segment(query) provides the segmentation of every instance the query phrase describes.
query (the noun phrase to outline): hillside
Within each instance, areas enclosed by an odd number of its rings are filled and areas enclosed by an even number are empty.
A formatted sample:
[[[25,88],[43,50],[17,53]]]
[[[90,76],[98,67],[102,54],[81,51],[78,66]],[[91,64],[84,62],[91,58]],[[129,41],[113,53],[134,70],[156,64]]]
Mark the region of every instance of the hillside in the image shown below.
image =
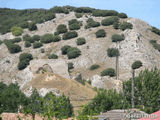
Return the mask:
[[[131,74],[131,66],[134,61],[139,60],[143,63],[143,67],[137,70],[137,74],[140,70],[148,68],[150,69],[154,67],[160,68],[160,56],[159,51],[155,49],[150,42],[150,40],[157,40],[158,44],[160,41],[160,36],[154,33],[152,26],[141,20],[134,18],[118,18],[118,24],[122,24],[125,22],[131,23],[133,27],[125,30],[118,28],[115,29],[112,24],[103,26],[102,23],[103,19],[113,17],[113,15],[99,16],[93,15],[89,12],[83,13],[82,17],[78,18],[75,15],[77,11],[71,11],[67,14],[63,13],[56,13],[54,19],[39,23],[36,24],[38,30],[31,31],[25,28],[20,36],[23,40],[15,44],[21,46],[21,51],[13,54],[8,49],[5,43],[6,39],[11,41],[16,37],[10,32],[0,35],[0,40],[3,42],[0,46],[0,81],[8,84],[13,82],[17,82],[25,93],[29,95],[33,88],[37,88],[41,93],[48,91],[54,91],[57,95],[57,91],[68,96],[72,99],[92,99],[96,93],[92,88],[95,87],[100,88],[121,90],[122,86],[122,81],[130,80]],[[42,36],[46,34],[55,34],[57,31],[57,27],[61,24],[67,25],[67,31],[74,31],[69,29],[68,22],[75,19],[81,22],[80,29],[74,30],[78,33],[77,37],[72,38],[67,40],[62,40],[65,33],[59,35],[61,40],[54,42],[43,43],[43,45],[38,48],[33,48],[33,42],[31,47],[25,47],[25,41],[23,36],[27,34],[32,37],[32,36],[37,35]],[[107,52],[107,48],[118,48],[120,53],[119,60],[119,76],[117,80],[115,76],[112,77],[106,76],[101,76],[101,72],[105,69],[110,68],[115,68],[115,57],[108,57]],[[79,56],[75,58],[68,59],[67,56],[62,54],[61,48],[66,45],[73,47],[77,47],[81,52]],[[19,57],[23,53],[29,53],[34,57],[25,68],[21,70],[18,69]],[[100,26],[93,27],[86,29],[85,27],[89,18],[91,18],[95,21],[100,23]],[[124,36],[124,40],[118,43],[112,42],[111,36],[115,34],[120,34]],[[101,37],[97,38],[95,34],[97,31],[102,29],[106,32],[106,36]],[[82,45],[77,45],[76,42],[78,38],[85,38],[86,43]],[[101,66],[97,69],[93,70],[88,69],[95,64]],[[49,59],[49,55],[54,54],[58,56],[58,59]],[[83,80],[85,81],[91,81],[92,87],[86,83],[87,85],[82,85]],[[68,63],[73,63],[74,68],[68,71]],[[81,82],[78,82],[75,80],[78,76],[82,76],[77,80]],[[42,47],[46,51],[42,53]],[[76,105],[78,103],[73,103]]]

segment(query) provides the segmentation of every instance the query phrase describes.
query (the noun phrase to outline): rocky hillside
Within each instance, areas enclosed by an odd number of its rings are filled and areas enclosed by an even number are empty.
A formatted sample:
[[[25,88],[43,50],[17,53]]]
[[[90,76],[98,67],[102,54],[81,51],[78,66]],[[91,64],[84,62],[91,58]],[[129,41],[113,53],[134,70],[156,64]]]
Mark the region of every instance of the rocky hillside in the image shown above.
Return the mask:
[[[21,47],[21,51],[13,54],[9,50],[6,43],[6,39],[12,41],[15,37],[12,32],[9,32],[0,36],[0,40],[3,42],[0,46],[0,81],[8,84],[12,82],[17,82],[25,93],[29,96],[34,87],[38,89],[42,95],[49,91],[53,91],[57,95],[64,93],[66,95],[74,99],[79,98],[89,99],[93,98],[96,93],[94,92],[93,87],[109,89],[116,89],[117,91],[121,90],[122,85],[122,81],[128,80],[131,76],[131,66],[134,61],[139,60],[143,63],[143,67],[137,70],[137,74],[140,70],[147,68],[160,67],[160,55],[158,50],[154,48],[150,41],[151,40],[157,40],[158,44],[160,41],[160,36],[151,31],[153,29],[150,25],[143,21],[135,18],[123,18],[119,17],[119,22],[116,24],[123,24],[124,22],[131,23],[132,28],[126,29],[121,28],[121,29],[115,27],[116,25],[113,26],[112,23],[108,25],[104,25],[102,21],[107,18],[110,18],[110,16],[104,16],[106,17],[98,16],[94,16],[89,13],[84,13],[81,17],[77,18],[74,11],[72,11],[67,14],[61,13],[56,13],[56,17],[53,19],[40,24],[36,24],[38,30],[30,31],[24,28],[22,35],[18,36],[24,39],[20,42],[14,43]],[[73,31],[69,29],[69,21],[74,20],[72,19],[76,19],[80,24],[80,29],[74,30],[78,33],[76,36],[70,39],[65,40],[64,35],[65,33],[58,35],[62,39],[55,42],[53,41],[45,43],[42,39],[40,40],[44,46],[34,47],[34,43],[29,47],[25,47],[26,42],[23,37],[27,34],[31,37],[35,35],[43,36],[46,34],[57,34],[57,27],[61,24],[67,25],[67,31]],[[102,75],[102,71],[108,68],[112,68],[115,69],[115,57],[108,57],[107,52],[108,48],[118,48],[120,56],[119,57],[118,72],[119,76],[117,80],[115,76],[110,76]],[[61,48],[66,45],[80,49],[80,54],[74,58],[70,58],[63,54]],[[34,57],[24,69],[18,69],[18,65],[20,61],[19,56],[23,53],[29,53]],[[112,35],[117,34],[124,36],[122,37],[125,39],[120,42],[112,42]],[[85,28],[88,23],[90,17],[96,22],[101,23],[95,27]],[[98,38],[95,33],[99,30],[101,30],[103,29],[106,34]],[[77,38],[85,38],[85,42],[81,44],[77,44]],[[93,65],[99,66],[95,68],[89,68]],[[68,68],[69,62],[72,69]],[[91,85],[87,84],[91,82]],[[48,57],[53,54],[53,56]]]

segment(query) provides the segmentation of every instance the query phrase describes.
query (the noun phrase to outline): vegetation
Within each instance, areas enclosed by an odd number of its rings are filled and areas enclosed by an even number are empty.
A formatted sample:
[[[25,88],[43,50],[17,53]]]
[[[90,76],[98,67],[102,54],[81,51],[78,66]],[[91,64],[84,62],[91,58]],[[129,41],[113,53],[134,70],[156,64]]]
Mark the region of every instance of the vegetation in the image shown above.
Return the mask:
[[[92,13],[92,15],[96,17],[100,17],[113,16],[117,16],[118,14],[118,12],[113,10],[94,10]]]
[[[43,46],[44,45],[40,42],[34,42],[33,45],[34,50],[35,48],[39,48]]]
[[[142,62],[138,60],[139,61],[135,61],[132,65],[132,69],[137,69],[141,67],[142,66]]]
[[[115,57],[120,55],[119,50],[115,48],[108,48],[107,53],[108,57]]]
[[[61,37],[58,35],[54,35],[53,38],[53,42],[57,42],[61,40]]]
[[[67,50],[67,55],[68,59],[71,59],[79,57],[81,55],[81,51],[77,48],[76,47],[72,47]]]
[[[120,18],[128,18],[128,16],[124,13],[119,13],[118,16]]]
[[[119,29],[119,22],[114,22],[113,25],[114,29]]]
[[[26,48],[31,47],[31,43],[29,41],[25,41],[25,47],[28,47]]]
[[[95,65],[91,65],[89,69],[92,70],[98,69],[100,66],[101,65],[93,64]]]
[[[160,88],[160,71],[157,69],[155,68],[151,70],[145,70],[140,72],[139,76],[135,78],[135,107],[140,109],[148,113],[152,113],[159,110],[159,107],[158,107],[160,104],[159,100],[160,92],[159,94]],[[123,89],[124,87],[124,94],[129,102],[131,103],[131,80],[124,82]]]
[[[13,53],[11,54],[21,52],[21,47],[19,45],[15,44],[10,40],[5,40],[4,42],[8,49],[10,53]]]
[[[104,29],[102,29],[98,30],[95,34],[96,34],[96,38],[106,37],[106,31],[105,33]]]
[[[69,48],[71,48],[71,46],[67,45],[66,45],[62,47],[61,50],[63,55],[66,55]]]
[[[0,39],[0,45],[3,43]]]
[[[109,68],[107,69],[106,69],[101,72],[101,76],[108,76],[112,77],[116,75],[115,70],[113,68]]]
[[[75,11],[75,12],[80,13],[93,13],[91,12],[95,9],[87,7],[86,7],[78,7],[80,8],[76,8]]]
[[[69,31],[71,32],[64,33],[62,37],[63,37],[63,40],[67,40],[70,39],[77,37],[78,37],[78,33],[75,31]]]
[[[74,66],[72,62],[69,62],[68,65],[68,70],[70,70],[74,68]]]
[[[37,28],[36,23],[32,22],[28,24],[28,29],[31,31],[37,30]]]
[[[81,26],[81,23],[75,19],[73,19],[69,21],[69,29],[72,30],[79,30]]]
[[[23,40],[19,37],[17,38],[11,39],[12,44],[13,43],[17,43]]]
[[[30,62],[33,58],[31,54],[29,53],[23,53],[21,54],[20,54],[19,58],[18,69],[21,70],[25,69],[29,64]]]
[[[125,40],[124,35],[123,35],[116,34],[112,35],[112,42],[119,42],[124,40],[124,38]]]
[[[116,22],[120,21],[119,20],[117,16],[111,16],[113,17],[106,18],[101,21],[101,23],[103,26],[107,26],[112,25]]]
[[[156,28],[157,27],[152,27],[151,31],[158,35],[160,35],[160,29]]]
[[[160,44],[158,44],[156,40],[150,40],[150,42],[154,48],[158,50],[160,53]]]
[[[78,46],[79,45],[82,45],[86,43],[86,42],[85,38],[78,38],[76,42]]]
[[[67,26],[63,24],[60,24],[59,26],[58,24],[57,31],[58,34],[66,33],[68,30],[67,31]]]
[[[41,50],[41,53],[45,53],[45,49],[43,47]]]
[[[121,23],[119,27],[120,27],[120,29],[124,31],[124,30],[128,29],[132,29],[133,27],[133,25],[132,24],[127,22],[122,22],[124,23]]]
[[[84,15],[82,13],[75,13],[76,18],[80,18]]]
[[[100,23],[95,21],[91,18],[90,17],[87,21],[87,26],[86,24],[85,29],[92,28],[100,26]]]
[[[58,56],[56,54],[52,54],[47,57],[50,59],[58,59]]]
[[[46,43],[44,44],[49,43],[53,42],[53,35],[51,34],[46,34],[42,36],[40,40],[41,42],[42,43]]]
[[[13,27],[12,26],[11,31],[14,36],[19,36],[23,33],[23,29],[20,27]]]
[[[34,42],[36,41],[39,41],[40,40],[40,36],[38,35],[34,35],[33,34],[32,39]]]

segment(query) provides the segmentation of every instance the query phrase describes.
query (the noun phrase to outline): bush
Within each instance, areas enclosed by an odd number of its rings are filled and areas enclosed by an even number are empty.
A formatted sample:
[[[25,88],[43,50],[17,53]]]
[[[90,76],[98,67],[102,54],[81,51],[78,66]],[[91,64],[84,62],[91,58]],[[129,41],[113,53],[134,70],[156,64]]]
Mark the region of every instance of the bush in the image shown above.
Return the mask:
[[[69,62],[68,65],[68,70],[75,68],[74,67],[72,62]]]
[[[78,37],[78,33],[75,31],[70,31],[72,32],[68,32],[64,34],[63,34],[62,38],[63,36],[63,40],[67,40],[73,38]]]
[[[112,35],[112,42],[119,42],[124,40],[124,38],[125,40],[124,35],[123,35],[116,34]]]
[[[158,35],[160,35],[160,30],[158,28],[154,27],[152,27],[151,31]]]
[[[137,69],[141,67],[142,66],[142,62],[138,60],[139,61],[135,61],[132,65],[132,69]]]
[[[19,37],[17,38],[15,38],[11,40],[13,44],[14,43],[17,43],[23,40]]]
[[[56,54],[52,54],[47,57],[50,59],[58,59],[58,56]]]
[[[67,50],[67,55],[68,59],[72,59],[80,56],[81,55],[81,51],[77,48],[76,47],[72,47]]]
[[[85,29],[92,28],[92,27],[96,27],[100,26],[100,23],[95,21],[91,18],[90,17],[87,21],[87,26],[86,24]]]
[[[34,35],[33,37],[32,35],[32,39],[35,43],[35,41],[39,41],[40,40],[40,36],[38,35]]]
[[[37,27],[35,23],[31,22],[30,24],[29,22],[28,29],[31,31],[37,30]]]
[[[93,16],[98,17],[112,16],[117,16],[118,12],[113,10],[94,10],[92,13]]]
[[[160,53],[160,44],[158,44],[156,40],[150,40],[150,42],[154,48],[158,50]]]
[[[119,27],[119,22],[114,22],[113,25],[114,29],[118,29]]]
[[[120,18],[128,18],[128,16],[124,13],[119,13],[118,16]]]
[[[29,27],[27,26],[29,25],[28,22],[23,22],[18,25],[18,26],[24,29]]]
[[[80,13],[93,13],[91,12],[95,9],[87,7],[86,7],[78,7],[80,8],[76,8],[75,11],[75,12]]]
[[[45,21],[48,21],[54,19],[56,17],[55,14],[51,13],[50,14],[46,14],[44,18]]]
[[[96,64],[95,64],[89,67],[91,68],[88,69],[93,70],[98,69],[100,66]]]
[[[33,45],[34,50],[35,48],[39,48],[43,46],[44,45],[40,42],[34,42]]]
[[[95,33],[97,38],[104,37],[106,36],[106,32],[102,29],[99,30]]]
[[[53,38],[53,42],[57,42],[61,40],[61,37],[58,35],[54,35]]]
[[[49,43],[53,42],[53,35],[51,34],[46,34],[42,36],[40,40],[42,43]]]
[[[115,57],[120,55],[119,50],[116,48],[108,48],[107,53],[108,57]]]
[[[106,69],[101,72],[101,76],[108,76],[112,77],[116,75],[115,70],[113,68],[109,68],[107,69]]]
[[[86,42],[85,38],[78,38],[76,42],[78,46],[79,45],[82,45],[86,43]]]
[[[68,31],[66,25],[62,24],[60,24],[59,26],[58,24],[57,31],[58,34],[65,33]]]
[[[31,43],[29,41],[25,41],[25,47],[31,47]]]
[[[133,25],[132,24],[127,22],[124,22],[120,24],[120,29],[124,31],[124,30],[128,29],[132,29],[133,27]]]
[[[80,18],[84,15],[82,13],[75,13],[76,18]]]
[[[69,12],[67,8],[63,7],[61,7],[55,6],[55,7],[50,9],[51,12],[56,13],[63,13],[68,14]]]
[[[20,54],[19,58],[18,69],[21,70],[25,69],[29,64],[29,63],[33,58],[31,54],[29,53],[23,53],[21,54]]]
[[[113,17],[106,18],[101,21],[101,23],[103,26],[107,26],[112,25],[116,22],[120,21],[119,20],[117,16],[111,16]]]
[[[71,46],[67,45],[66,45],[62,47],[61,50],[63,55],[66,55],[69,48],[71,48]]]
[[[19,45],[11,43],[13,42],[9,40],[5,40],[4,42],[8,49],[10,53],[17,53],[21,51],[21,47]]]
[[[29,35],[27,34],[23,36],[23,40],[25,41],[29,41],[30,43],[34,43],[34,39],[31,39],[33,38]]]
[[[41,53],[45,53],[45,49],[43,47],[41,50]]]
[[[3,43],[0,39],[0,45]]]
[[[11,31],[14,36],[18,36],[22,35],[23,31],[24,30],[20,27],[13,27],[12,26]]]
[[[79,30],[81,26],[79,21],[75,20],[77,19],[73,19],[69,21],[69,29],[72,30]]]

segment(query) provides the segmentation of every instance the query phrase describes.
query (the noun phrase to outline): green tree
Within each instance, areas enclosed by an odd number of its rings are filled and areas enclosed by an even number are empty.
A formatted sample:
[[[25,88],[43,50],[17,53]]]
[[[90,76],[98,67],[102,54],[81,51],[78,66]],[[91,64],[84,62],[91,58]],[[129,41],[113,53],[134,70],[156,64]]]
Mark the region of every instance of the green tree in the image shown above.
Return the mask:
[[[81,55],[81,51],[77,48],[76,47],[72,47],[67,50],[67,55],[68,59],[73,59],[79,57]]]
[[[92,70],[98,69],[100,66],[101,65],[93,64],[95,65],[91,65],[89,69]]]
[[[115,24],[114,23],[119,21],[119,18],[116,16],[111,16],[113,17],[106,18],[101,21],[101,23],[103,26],[107,26]]]
[[[63,40],[67,40],[70,39],[77,37],[78,37],[78,33],[75,31],[69,31],[71,32],[64,33],[62,37],[63,37]]]
[[[52,54],[47,57],[50,59],[58,59],[58,56],[56,54]]]
[[[91,18],[90,17],[87,21],[87,26],[86,24],[85,29],[92,28],[100,26],[100,23],[95,21]]]
[[[124,38],[125,40],[124,35],[115,34],[113,35],[112,36],[111,40],[112,38],[112,42],[120,42],[124,40]]]
[[[57,31],[58,34],[65,33],[68,31],[67,28],[67,26],[63,24],[60,24],[59,26],[58,24]]]
[[[42,44],[43,43],[49,43],[53,42],[53,35],[51,34],[46,34],[42,36],[40,40]]]
[[[78,38],[76,42],[78,46],[79,45],[82,45],[86,43],[86,42],[85,38]]]
[[[29,22],[28,29],[31,31],[33,31],[38,29],[36,25],[36,23],[32,22],[30,24]]]
[[[112,68],[108,68],[106,69],[101,72],[101,76],[108,76],[112,77],[116,75],[115,70]]]
[[[40,42],[37,41],[33,43],[33,47],[34,49],[42,47],[44,45]]]
[[[121,23],[119,27],[120,27],[120,29],[124,31],[124,30],[128,29],[132,29],[133,27],[133,25],[132,24],[127,22],[122,22],[124,23]]]
[[[71,48],[71,46],[67,45],[66,45],[62,47],[61,50],[63,55],[66,55],[69,48]]]
[[[128,17],[127,14],[123,13],[119,13],[118,16],[120,18],[127,18]]]
[[[104,29],[102,29],[98,30],[95,34],[96,34],[96,38],[106,37],[106,33]]]

